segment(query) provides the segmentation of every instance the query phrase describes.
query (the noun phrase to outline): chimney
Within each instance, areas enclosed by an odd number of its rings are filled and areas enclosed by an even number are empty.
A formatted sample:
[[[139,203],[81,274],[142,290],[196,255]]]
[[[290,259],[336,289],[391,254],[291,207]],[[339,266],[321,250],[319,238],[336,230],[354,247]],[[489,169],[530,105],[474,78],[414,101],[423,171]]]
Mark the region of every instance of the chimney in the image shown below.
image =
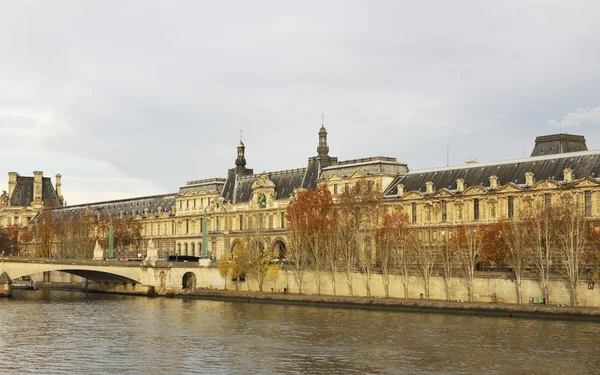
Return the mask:
[[[462,192],[464,189],[464,179],[460,178],[456,180],[457,190],[458,192]]]
[[[533,186],[534,182],[534,174],[531,172],[526,172],[525,175],[525,184],[528,188],[529,187]]]
[[[33,201],[36,202],[42,202],[42,188],[43,172],[39,171],[35,171],[33,172],[34,176],[34,184]]]
[[[17,177],[21,176],[16,172],[10,172],[8,173],[9,177],[8,189],[10,190],[8,192],[9,202],[11,198],[17,183]]]
[[[493,175],[489,177],[490,184],[490,188],[493,189],[497,189],[498,187],[498,177],[494,175]]]
[[[563,181],[566,183],[570,183],[573,181],[572,170],[568,168],[565,168],[563,171]]]
[[[396,194],[400,197],[402,197],[404,194],[404,185],[402,184],[398,184],[397,187],[398,193]]]
[[[61,202],[62,202],[62,187],[61,181],[62,175],[60,174],[56,174],[56,185],[55,183],[56,192]]]
[[[430,194],[433,193],[433,182],[431,181],[427,181],[426,184],[426,193]]]

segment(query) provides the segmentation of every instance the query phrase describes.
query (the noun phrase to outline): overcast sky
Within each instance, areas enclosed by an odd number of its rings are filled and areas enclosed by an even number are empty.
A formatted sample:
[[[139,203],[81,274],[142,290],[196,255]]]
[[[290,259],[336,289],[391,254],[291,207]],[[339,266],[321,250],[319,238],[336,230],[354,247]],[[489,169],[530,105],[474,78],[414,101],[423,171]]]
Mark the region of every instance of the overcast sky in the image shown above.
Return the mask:
[[[242,126],[248,166],[258,172],[304,167],[309,156],[315,155],[322,112],[329,135],[330,155],[345,159],[382,155],[396,157],[414,169],[446,165],[446,143],[450,143],[450,164],[459,164],[470,158],[489,161],[529,156],[536,135],[566,132],[585,135],[589,149],[600,149],[600,1],[343,1],[16,1],[0,0],[0,189],[6,189],[9,170],[28,176],[40,169],[48,176],[63,173],[63,193],[69,204],[174,192],[188,180],[225,176],[227,169],[233,167]]]

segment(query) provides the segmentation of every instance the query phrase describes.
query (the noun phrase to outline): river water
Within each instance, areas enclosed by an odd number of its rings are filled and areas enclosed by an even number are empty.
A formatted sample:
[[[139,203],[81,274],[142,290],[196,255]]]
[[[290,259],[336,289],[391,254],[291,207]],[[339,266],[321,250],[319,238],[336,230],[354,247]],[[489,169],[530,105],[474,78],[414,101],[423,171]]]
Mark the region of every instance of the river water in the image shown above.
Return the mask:
[[[469,316],[406,312],[167,298],[156,298],[55,291],[17,291],[12,299],[0,299],[0,373],[6,374],[364,374],[600,374],[600,324],[589,322]]]

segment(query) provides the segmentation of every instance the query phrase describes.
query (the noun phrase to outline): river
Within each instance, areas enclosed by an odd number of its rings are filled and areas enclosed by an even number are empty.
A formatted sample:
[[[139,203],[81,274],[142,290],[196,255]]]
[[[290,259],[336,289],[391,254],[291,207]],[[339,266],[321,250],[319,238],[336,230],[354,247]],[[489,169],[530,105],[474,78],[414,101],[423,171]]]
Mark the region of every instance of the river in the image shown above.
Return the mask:
[[[59,291],[16,291],[13,298],[0,300],[0,373],[5,374],[363,374],[592,374],[600,372],[600,324],[592,322],[469,316],[425,313],[217,301],[173,298],[155,298]]]

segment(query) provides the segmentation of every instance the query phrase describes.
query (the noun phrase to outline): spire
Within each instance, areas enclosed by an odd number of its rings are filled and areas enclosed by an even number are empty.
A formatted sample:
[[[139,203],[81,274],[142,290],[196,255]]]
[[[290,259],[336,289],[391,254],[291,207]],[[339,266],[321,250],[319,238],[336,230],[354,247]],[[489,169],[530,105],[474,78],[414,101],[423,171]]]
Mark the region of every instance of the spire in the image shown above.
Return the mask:
[[[244,169],[246,165],[245,154],[245,146],[241,139],[237,147],[237,158],[235,162],[237,168],[240,169]]]
[[[317,150],[319,158],[320,157],[328,157],[329,148],[327,144],[327,132],[325,127],[324,126],[324,114],[322,114],[322,125],[319,131],[319,144]]]

